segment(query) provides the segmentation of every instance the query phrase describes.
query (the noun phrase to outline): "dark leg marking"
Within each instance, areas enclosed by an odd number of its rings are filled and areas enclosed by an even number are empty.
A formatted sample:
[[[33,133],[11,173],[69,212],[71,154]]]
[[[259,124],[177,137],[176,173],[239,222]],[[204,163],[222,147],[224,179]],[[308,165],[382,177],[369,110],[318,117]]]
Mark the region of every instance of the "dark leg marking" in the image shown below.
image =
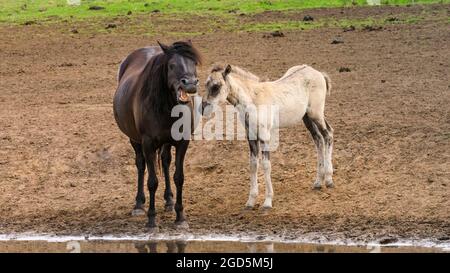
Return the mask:
[[[324,160],[325,152],[324,154],[325,148],[325,144],[324,139],[322,135],[316,125],[314,121],[306,114],[303,118],[303,121],[306,127],[310,133],[312,137],[316,147],[317,153],[317,177],[315,182],[314,183],[313,188],[316,189],[320,189],[321,187],[321,183],[324,178]]]

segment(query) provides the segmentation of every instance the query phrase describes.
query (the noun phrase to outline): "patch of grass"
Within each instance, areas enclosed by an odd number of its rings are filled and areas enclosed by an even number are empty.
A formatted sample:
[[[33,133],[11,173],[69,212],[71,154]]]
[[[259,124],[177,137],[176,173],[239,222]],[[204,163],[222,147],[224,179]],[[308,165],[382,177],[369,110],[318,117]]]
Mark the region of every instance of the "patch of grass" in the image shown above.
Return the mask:
[[[231,12],[238,13],[256,13],[271,10],[276,11],[295,10],[311,8],[328,7],[341,7],[357,5],[360,6],[367,5],[367,0],[252,0],[243,1],[239,0],[106,0],[102,1],[96,0],[81,0],[81,5],[77,6],[69,6],[67,0],[0,0],[0,22],[15,23],[22,23],[28,21],[40,21],[70,19],[82,19],[98,17],[112,17],[124,15],[129,13],[136,14],[149,13],[156,10],[163,13],[176,14],[176,13],[196,15],[197,14],[208,14],[225,15]],[[450,0],[386,0],[381,2],[384,4],[397,5],[402,5],[414,3],[450,3]],[[93,6],[99,6],[105,8],[98,10],[89,10]]]

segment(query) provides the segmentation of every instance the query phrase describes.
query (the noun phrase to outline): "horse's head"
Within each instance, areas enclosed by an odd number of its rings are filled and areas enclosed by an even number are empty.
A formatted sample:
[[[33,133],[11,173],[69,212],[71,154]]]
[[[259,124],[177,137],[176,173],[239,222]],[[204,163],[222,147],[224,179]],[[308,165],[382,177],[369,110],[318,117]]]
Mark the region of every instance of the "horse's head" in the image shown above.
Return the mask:
[[[226,83],[227,75],[231,72],[232,68],[230,65],[227,65],[225,69],[220,66],[216,66],[212,69],[210,74],[206,82],[206,104],[212,106],[212,108],[217,107],[218,103],[225,102],[228,96],[229,90],[228,86]]]
[[[173,95],[178,103],[188,103],[190,100],[189,96],[196,93],[199,80],[198,81],[196,67],[201,61],[200,53],[193,47],[191,41],[187,42],[176,42],[170,46],[165,45],[158,42],[158,43],[166,56],[167,76],[167,85],[173,93]]]

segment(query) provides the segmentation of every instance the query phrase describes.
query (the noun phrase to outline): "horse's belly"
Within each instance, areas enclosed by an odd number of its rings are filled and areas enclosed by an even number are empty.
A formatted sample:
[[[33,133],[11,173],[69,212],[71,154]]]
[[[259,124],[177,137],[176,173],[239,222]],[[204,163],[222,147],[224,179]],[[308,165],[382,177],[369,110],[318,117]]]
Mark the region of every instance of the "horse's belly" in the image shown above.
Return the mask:
[[[300,101],[295,101],[294,99],[294,101],[283,104],[278,106],[279,126],[280,128],[293,126],[298,124],[302,122],[303,117],[306,111],[307,105],[304,103]]]

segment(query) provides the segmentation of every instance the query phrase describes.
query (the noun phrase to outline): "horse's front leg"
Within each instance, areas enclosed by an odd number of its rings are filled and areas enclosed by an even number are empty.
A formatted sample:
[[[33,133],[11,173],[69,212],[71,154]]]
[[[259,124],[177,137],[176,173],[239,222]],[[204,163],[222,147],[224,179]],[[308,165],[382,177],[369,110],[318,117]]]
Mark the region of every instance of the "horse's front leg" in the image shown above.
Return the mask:
[[[248,140],[249,145],[250,149],[250,190],[248,200],[246,204],[246,209],[252,209],[255,205],[258,194],[258,187],[257,178],[258,166],[259,146],[259,142],[256,140]]]
[[[174,206],[173,198],[173,194],[171,189],[170,178],[169,168],[171,163],[172,156],[171,155],[171,145],[169,144],[165,144],[162,149],[161,158],[164,175],[165,181],[165,190],[164,194],[165,204],[165,211],[172,211]]]
[[[273,190],[271,179],[271,168],[270,155],[269,146],[267,142],[262,142],[261,140],[262,158],[262,167],[264,171],[265,183],[265,200],[262,208],[264,209],[268,209],[272,208]]]
[[[185,156],[189,144],[189,140],[181,140],[176,146],[175,165],[175,169],[174,180],[176,187],[176,204],[175,202],[176,219],[175,223],[177,227],[188,228],[188,226],[184,212],[183,204],[182,195],[184,180],[184,172],[183,168]]]
[[[148,214],[148,220],[147,227],[154,229],[157,229],[156,219],[155,198],[155,194],[158,187],[158,180],[156,174],[155,166],[156,160],[156,151],[158,147],[155,146],[154,143],[148,140],[144,140],[143,145],[143,150],[145,158],[147,164],[148,174],[148,189],[150,193],[149,207]]]

